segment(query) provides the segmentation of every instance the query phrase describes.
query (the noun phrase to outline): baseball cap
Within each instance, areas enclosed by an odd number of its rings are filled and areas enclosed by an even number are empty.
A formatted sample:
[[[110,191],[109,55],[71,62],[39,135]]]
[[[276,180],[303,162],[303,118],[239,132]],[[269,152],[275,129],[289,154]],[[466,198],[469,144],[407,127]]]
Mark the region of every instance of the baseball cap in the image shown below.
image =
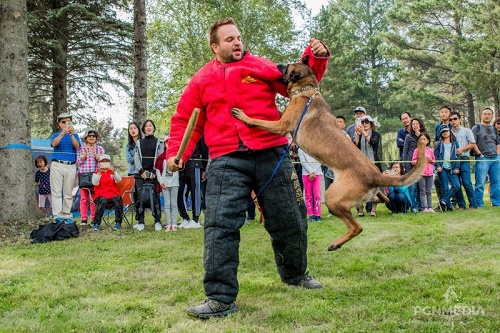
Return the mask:
[[[72,117],[71,114],[67,113],[62,113],[57,116],[57,121],[61,120],[59,119],[70,118],[72,121]]]
[[[450,129],[448,125],[443,124],[443,125],[440,126],[440,133],[442,133],[444,131],[450,131]]]
[[[360,106],[356,107],[353,111],[356,113],[357,112],[362,112],[366,114],[366,109],[364,107]]]

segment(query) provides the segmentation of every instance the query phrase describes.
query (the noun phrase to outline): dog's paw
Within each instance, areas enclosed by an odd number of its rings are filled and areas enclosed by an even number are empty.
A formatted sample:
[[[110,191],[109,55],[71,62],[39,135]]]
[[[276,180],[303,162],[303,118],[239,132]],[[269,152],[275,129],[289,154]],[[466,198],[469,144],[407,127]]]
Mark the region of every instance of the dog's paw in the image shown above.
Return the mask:
[[[328,247],[328,251],[333,251],[337,250],[341,248],[341,245],[337,246],[336,246],[333,244],[332,244]]]

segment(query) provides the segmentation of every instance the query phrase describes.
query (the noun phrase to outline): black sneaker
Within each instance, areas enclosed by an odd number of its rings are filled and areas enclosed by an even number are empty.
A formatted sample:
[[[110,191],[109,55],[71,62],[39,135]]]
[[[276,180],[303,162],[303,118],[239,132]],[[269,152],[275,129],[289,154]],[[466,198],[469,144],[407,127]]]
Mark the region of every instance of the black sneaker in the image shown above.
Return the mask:
[[[229,304],[224,303],[219,301],[209,299],[205,299],[202,304],[194,307],[188,308],[186,311],[189,316],[197,317],[198,318],[207,319],[211,317],[215,317],[226,316],[232,313],[235,313],[238,309],[235,303],[233,302]]]
[[[81,225],[87,225],[87,220],[81,220]]]
[[[303,288],[308,289],[318,289],[323,288],[323,285],[321,283],[310,276],[306,274],[304,277],[297,285]]]

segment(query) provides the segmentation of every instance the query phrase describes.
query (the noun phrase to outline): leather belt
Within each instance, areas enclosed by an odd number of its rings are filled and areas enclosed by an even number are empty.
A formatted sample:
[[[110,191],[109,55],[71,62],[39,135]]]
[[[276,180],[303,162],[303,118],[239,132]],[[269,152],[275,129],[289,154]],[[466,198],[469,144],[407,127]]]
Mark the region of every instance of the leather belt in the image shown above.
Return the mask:
[[[56,162],[67,165],[72,165],[76,163],[74,162],[67,161],[61,160],[56,159],[51,161]]]

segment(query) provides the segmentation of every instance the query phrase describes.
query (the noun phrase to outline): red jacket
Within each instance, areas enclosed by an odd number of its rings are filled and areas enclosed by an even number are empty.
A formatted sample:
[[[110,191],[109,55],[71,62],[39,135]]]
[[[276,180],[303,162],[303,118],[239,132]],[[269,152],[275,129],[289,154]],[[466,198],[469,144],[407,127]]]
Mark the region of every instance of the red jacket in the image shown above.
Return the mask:
[[[112,172],[108,170],[101,172],[101,176],[98,184],[94,186],[94,198],[101,196],[105,197],[106,199],[110,199],[116,196],[121,196],[121,195],[117,186]]]
[[[275,63],[260,57],[252,55],[248,50],[242,60],[232,63],[222,64],[216,59],[209,62],[194,75],[180,99],[176,111],[171,120],[170,138],[166,158],[174,157],[179,149],[187,123],[194,108],[200,108],[200,114],[198,122],[190,142],[182,157],[184,161],[188,160],[192,153],[197,142],[203,133],[212,159],[238,150],[241,144],[250,149],[257,150],[283,145],[289,143],[285,137],[254,127],[250,127],[232,116],[231,108],[235,107],[241,109],[250,117],[269,120],[279,120],[280,116],[275,101],[276,93],[288,97],[286,86],[280,80],[282,76]],[[322,77],[327,67],[328,57],[317,57],[313,55],[309,45],[302,56],[309,55],[309,64],[313,69],[319,81]]]

